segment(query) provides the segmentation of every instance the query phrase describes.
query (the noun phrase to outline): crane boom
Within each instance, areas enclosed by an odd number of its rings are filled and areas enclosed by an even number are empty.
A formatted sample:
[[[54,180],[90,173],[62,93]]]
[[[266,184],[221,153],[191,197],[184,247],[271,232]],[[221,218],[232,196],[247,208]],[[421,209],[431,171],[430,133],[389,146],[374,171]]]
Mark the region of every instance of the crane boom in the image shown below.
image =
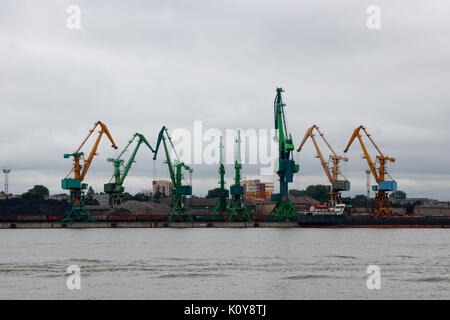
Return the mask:
[[[133,137],[128,146],[129,146],[132,141],[137,137],[138,137],[138,141],[133,151],[133,152],[124,168],[122,175],[120,177],[119,183],[122,184],[127,176],[128,173],[133,163],[140,146],[143,142],[152,152],[156,152],[154,150],[146,139],[142,134],[138,133],[136,133]],[[121,155],[127,150],[125,148]]]
[[[354,131],[344,151],[345,153],[348,151],[354,140],[357,136],[364,154],[364,158],[365,158],[377,184],[384,181],[384,177],[386,173],[385,163],[386,161],[395,162],[395,158],[392,158],[384,156],[380,149],[375,143],[371,137],[371,135],[367,132],[365,127],[359,125]],[[362,129],[372,144],[380,154],[376,156],[376,160],[380,162],[380,168],[377,174],[376,166],[369,154],[363,140],[360,132]]]
[[[331,185],[329,199],[332,204],[338,204],[342,202],[342,200],[339,191],[350,191],[350,184],[349,182],[342,173],[339,168],[339,163],[341,160],[346,162],[349,158],[337,155],[320,130],[318,126],[312,125],[307,131],[299,147],[298,146],[297,152],[300,152],[308,138],[312,140],[319,159],[327,177]],[[316,130],[329,149],[331,153],[328,162],[326,161],[315,137],[314,130]],[[340,174],[345,180],[338,180]],[[332,162],[332,166],[330,169],[330,162]]]
[[[220,143],[219,147],[220,153],[219,157],[220,157],[219,169],[220,181],[220,189],[223,190],[224,190],[225,186],[225,182],[224,178],[225,172],[225,168],[223,162],[223,140],[222,142],[223,137],[221,135],[220,138]]]
[[[124,189],[123,184],[133,163],[135,162],[135,158],[138,150],[143,142],[153,153],[154,150],[146,139],[143,135],[139,133],[135,133],[126,146],[121,152],[117,158],[108,158],[107,161],[113,163],[114,171],[113,175],[109,183],[104,185],[104,189],[105,193],[110,194],[110,202],[113,207],[119,204],[123,201],[123,195]],[[129,148],[132,143],[137,139],[137,143],[129,159],[123,169],[123,171],[121,174],[121,167],[124,163],[122,157]]]
[[[325,172],[330,183],[332,183],[333,179],[329,169],[328,163],[326,162],[322,153],[315,138],[313,131],[316,128],[320,135],[320,131],[318,131],[318,126],[314,125],[308,129],[300,145],[297,150],[297,152],[300,152],[303,146],[309,137],[312,140],[316,150],[318,157]]]
[[[224,137],[220,136],[219,151],[219,171],[218,169],[220,179],[219,182],[220,187],[217,194],[218,198],[216,203],[212,209],[212,212],[215,213],[219,212],[220,213],[225,213],[227,210],[229,205],[228,204],[229,191],[225,188],[225,167],[223,163],[223,138]]]
[[[167,129],[164,125],[159,133],[153,159],[156,160],[160,145],[162,140],[166,158],[166,165],[167,163],[172,185],[172,196],[171,210],[169,216],[169,222],[175,217],[192,221],[192,218],[185,204],[185,196],[192,195],[192,185],[182,185],[182,180],[183,176],[182,171],[184,169],[192,173],[192,169],[181,160],[172,142]],[[175,156],[175,159],[172,164],[169,149],[169,145]]]
[[[240,130],[237,130],[237,137],[235,141],[237,145],[237,150],[235,158],[235,166],[234,164],[235,171],[234,184],[230,186],[231,201],[230,200],[228,221],[247,221],[252,222],[253,220],[250,215],[244,201],[244,187],[240,184],[241,176],[242,163],[241,162],[241,139]]]
[[[84,179],[92,162],[93,158],[96,154],[97,149],[102,136],[105,133],[111,142],[114,149],[118,148],[115,143],[107,127],[101,121],[97,121],[94,126],[90,131],[86,138],[84,139],[82,143],[77,149],[75,153],[69,154],[65,154],[63,158],[68,158],[73,155],[75,163],[74,167],[70,172],[74,171],[74,178],[78,179],[82,182]],[[97,126],[100,126],[99,134],[91,150],[87,160],[84,160],[84,164],[82,165],[79,163],[80,159],[84,154],[83,152],[80,152],[82,148],[95,130]],[[81,172],[81,167],[83,169]]]
[[[178,162],[178,164],[182,164],[184,167],[184,163],[181,162],[179,157],[174,147],[167,129],[164,125],[158,134],[158,138],[155,150],[153,159],[156,160],[159,149],[162,140],[166,158],[166,164],[168,165],[169,173],[173,186],[174,187],[176,187],[177,181],[174,167]],[[170,154],[166,140],[168,140],[171,147],[175,155],[176,159],[173,164],[172,162]],[[189,170],[189,167],[187,167],[187,170]]]

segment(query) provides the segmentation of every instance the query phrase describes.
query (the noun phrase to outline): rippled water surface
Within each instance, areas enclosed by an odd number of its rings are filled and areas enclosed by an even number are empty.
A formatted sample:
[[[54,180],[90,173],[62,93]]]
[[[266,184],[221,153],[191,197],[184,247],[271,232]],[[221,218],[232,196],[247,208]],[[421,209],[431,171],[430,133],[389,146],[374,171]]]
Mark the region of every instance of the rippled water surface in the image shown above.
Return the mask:
[[[0,299],[7,299],[198,299],[445,299],[450,299],[450,230],[438,229],[88,229],[81,230],[66,229],[0,230]],[[81,290],[69,290],[66,286],[66,270],[69,265],[78,265],[81,269]],[[370,265],[378,265],[381,269],[381,290],[368,290],[366,284],[367,277],[366,268]]]

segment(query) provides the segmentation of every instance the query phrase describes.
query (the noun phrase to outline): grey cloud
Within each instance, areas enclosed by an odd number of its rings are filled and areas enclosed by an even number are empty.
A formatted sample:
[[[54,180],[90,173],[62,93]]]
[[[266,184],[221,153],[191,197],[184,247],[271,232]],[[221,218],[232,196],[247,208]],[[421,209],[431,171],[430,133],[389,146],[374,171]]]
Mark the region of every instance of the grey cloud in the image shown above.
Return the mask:
[[[272,103],[276,86],[284,86],[288,124],[297,145],[312,123],[317,123],[340,153],[355,127],[364,124],[385,153],[398,159],[389,168],[403,190],[413,195],[425,194],[447,200],[450,189],[448,162],[449,108],[450,53],[448,19],[450,5],[445,1],[377,1],[382,10],[382,30],[370,32],[365,26],[367,1],[199,1],[75,1],[82,8],[82,30],[70,31],[65,28],[67,6],[73,1],[3,1],[0,5],[0,148],[0,166],[12,166],[11,190],[19,194],[37,182],[52,186],[51,192],[59,192],[59,179],[66,175],[71,163],[61,155],[75,149],[96,120],[101,120],[108,125],[120,148],[135,131],[143,132],[153,143],[160,126],[167,125],[170,129],[191,128],[195,120],[204,120],[204,127],[229,128],[271,128],[273,123]],[[299,157],[301,162],[300,187],[305,187],[311,180],[326,183],[313,149],[304,149]],[[359,146],[355,144],[349,152],[350,161],[346,166],[347,176],[356,182],[352,192],[363,193],[365,187],[364,164]],[[137,191],[150,188],[137,178],[148,175],[151,156],[143,152],[132,170],[129,189]],[[96,179],[109,179],[111,169],[105,158],[115,153],[104,140],[94,165]],[[194,180],[200,193],[205,193],[217,174],[217,166],[203,166],[195,169]],[[257,175],[258,168],[245,167],[249,175]],[[161,162],[158,166],[158,176],[163,177],[165,170]],[[436,181],[436,190],[430,192],[431,181]]]

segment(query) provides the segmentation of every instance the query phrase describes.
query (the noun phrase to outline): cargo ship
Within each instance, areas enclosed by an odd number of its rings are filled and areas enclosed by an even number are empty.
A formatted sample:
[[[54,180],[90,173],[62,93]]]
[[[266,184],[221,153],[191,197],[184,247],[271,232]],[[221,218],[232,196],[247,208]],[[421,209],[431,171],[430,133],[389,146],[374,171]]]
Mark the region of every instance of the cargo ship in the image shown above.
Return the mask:
[[[375,218],[368,216],[327,215],[323,214],[324,215],[299,215],[297,222],[298,222],[299,227],[310,228],[316,227],[319,228],[450,228],[450,217],[432,216],[395,216]]]
[[[307,211],[299,215],[297,221],[299,226],[307,228],[315,227],[322,228],[450,228],[450,217],[442,216],[391,216],[375,218],[368,215],[350,215],[347,211],[346,204],[338,204],[331,207],[324,205],[319,205],[313,206]]]

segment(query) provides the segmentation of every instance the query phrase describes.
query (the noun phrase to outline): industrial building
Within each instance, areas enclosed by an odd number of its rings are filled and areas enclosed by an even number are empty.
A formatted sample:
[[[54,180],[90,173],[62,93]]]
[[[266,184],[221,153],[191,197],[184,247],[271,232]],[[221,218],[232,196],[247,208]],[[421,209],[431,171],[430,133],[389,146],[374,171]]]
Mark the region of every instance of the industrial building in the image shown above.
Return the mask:
[[[152,184],[152,194],[154,195],[158,192],[167,197],[170,197],[171,195],[172,190],[173,186],[172,182],[168,180],[154,180]]]
[[[245,197],[249,199],[255,199],[253,200],[262,199],[270,199],[270,196],[273,194],[274,190],[274,183],[272,182],[262,182],[258,179],[253,179],[251,180],[245,180],[241,182],[244,188]]]

